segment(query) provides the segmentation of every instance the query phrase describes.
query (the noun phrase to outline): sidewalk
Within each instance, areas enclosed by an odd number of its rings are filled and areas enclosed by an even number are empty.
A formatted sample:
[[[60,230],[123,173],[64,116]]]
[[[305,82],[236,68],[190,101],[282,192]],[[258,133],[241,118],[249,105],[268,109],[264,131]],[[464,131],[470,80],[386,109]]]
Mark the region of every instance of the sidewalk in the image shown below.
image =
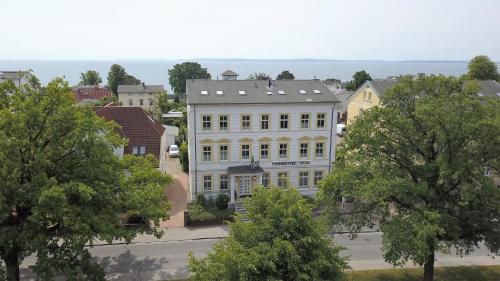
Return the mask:
[[[157,238],[152,235],[148,235],[140,234],[136,238],[132,240],[131,244],[149,243],[162,242],[183,241],[190,240],[213,239],[217,239],[227,237],[229,232],[229,225],[218,225],[216,226],[192,227],[184,227],[164,229],[163,228],[164,234],[161,238]],[[96,240],[94,243],[94,246],[110,245],[105,241]],[[111,244],[122,244],[126,242],[122,240],[116,240]]]

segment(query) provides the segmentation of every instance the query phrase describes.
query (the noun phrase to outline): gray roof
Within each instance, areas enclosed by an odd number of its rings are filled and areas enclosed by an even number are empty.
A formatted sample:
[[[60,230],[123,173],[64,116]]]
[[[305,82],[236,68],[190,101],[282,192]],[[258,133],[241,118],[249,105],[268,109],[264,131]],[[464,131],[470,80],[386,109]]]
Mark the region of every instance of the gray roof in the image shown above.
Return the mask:
[[[187,104],[275,104],[298,103],[339,103],[338,98],[319,80],[273,80],[270,88],[268,80],[217,80],[195,79],[193,80],[187,80]],[[244,95],[240,94],[239,91],[245,91]],[[321,93],[313,93],[314,89]],[[222,94],[217,94],[217,91],[222,91]],[[305,91],[305,93],[299,93],[299,91]],[[278,94],[283,91],[286,94]],[[202,91],[207,93],[201,95]],[[267,92],[273,93],[270,96]]]
[[[339,111],[342,112],[347,111],[348,102],[347,101],[350,96],[354,93],[354,91],[342,90],[342,91],[335,94],[336,96],[340,101],[339,107]]]
[[[388,89],[396,85],[399,81],[396,79],[379,79],[375,80],[369,81],[369,83],[373,89],[377,92],[379,96],[382,96],[385,92]]]
[[[484,96],[491,97],[500,97],[500,84],[497,82],[493,80],[482,80],[484,81],[478,80],[473,81],[478,84],[480,88],[479,93],[483,94]],[[473,82],[471,81],[467,81],[466,84]]]
[[[28,75],[28,72],[26,71],[0,71],[0,79],[10,80],[15,79],[17,79],[26,78],[24,77]]]
[[[140,84],[136,85],[118,85],[117,93],[152,93],[163,92],[164,90],[164,86],[162,85],[151,85]]]
[[[238,76],[240,75],[235,72],[231,70],[227,70],[224,72],[220,74],[223,76]]]
[[[250,165],[245,165],[241,166],[236,166],[228,167],[227,172],[229,174],[259,174],[264,173],[264,170],[259,166],[253,168],[252,169]]]

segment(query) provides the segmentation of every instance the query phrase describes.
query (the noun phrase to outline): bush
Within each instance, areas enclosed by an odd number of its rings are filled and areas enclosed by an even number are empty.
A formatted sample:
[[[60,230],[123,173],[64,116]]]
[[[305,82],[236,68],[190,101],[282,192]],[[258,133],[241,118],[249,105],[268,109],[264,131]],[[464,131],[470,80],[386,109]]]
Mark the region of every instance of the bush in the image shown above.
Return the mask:
[[[216,202],[216,207],[220,210],[226,209],[228,208],[229,198],[226,194],[222,193],[221,193],[217,195]]]
[[[195,222],[211,221],[230,220],[234,213],[233,209],[228,209],[220,210],[214,207],[205,207],[202,205],[197,203],[193,204],[188,204],[188,209],[190,221]]]
[[[182,143],[179,149],[180,158],[181,166],[182,164],[182,169],[184,172],[188,172],[189,171],[189,167],[188,150],[188,146],[186,142],[182,142]]]
[[[203,206],[206,206],[207,205],[207,201],[204,194],[203,193],[199,193],[196,198],[197,198],[196,200],[196,204]]]

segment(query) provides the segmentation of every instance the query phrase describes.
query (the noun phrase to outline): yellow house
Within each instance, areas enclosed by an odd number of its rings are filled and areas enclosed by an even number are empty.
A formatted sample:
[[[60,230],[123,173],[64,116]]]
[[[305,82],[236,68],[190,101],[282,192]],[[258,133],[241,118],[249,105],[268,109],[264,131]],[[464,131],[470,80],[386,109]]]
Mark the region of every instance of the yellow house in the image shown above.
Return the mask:
[[[348,103],[347,110],[347,125],[351,124],[356,117],[363,111],[378,105],[380,104],[380,98],[387,89],[394,86],[399,81],[396,79],[380,79],[378,80],[366,81],[348,98],[347,103]]]

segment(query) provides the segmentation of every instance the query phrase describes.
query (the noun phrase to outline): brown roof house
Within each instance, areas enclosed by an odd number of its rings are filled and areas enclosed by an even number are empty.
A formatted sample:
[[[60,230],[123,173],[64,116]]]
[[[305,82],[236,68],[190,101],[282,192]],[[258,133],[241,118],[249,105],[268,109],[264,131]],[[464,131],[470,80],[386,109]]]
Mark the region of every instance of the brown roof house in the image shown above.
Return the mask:
[[[115,154],[120,157],[126,154],[142,155],[153,154],[159,161],[160,167],[164,167],[166,147],[167,143],[166,130],[159,122],[154,119],[143,109],[138,107],[103,106],[105,107],[94,107],[95,113],[108,121],[115,121],[119,126],[117,132],[124,138],[128,140],[128,144],[124,147],[115,151]]]
[[[110,98],[111,100],[112,95],[111,91],[105,88],[94,86],[77,86],[72,88],[72,91],[74,95],[76,103],[81,104],[93,104],[105,98]]]

